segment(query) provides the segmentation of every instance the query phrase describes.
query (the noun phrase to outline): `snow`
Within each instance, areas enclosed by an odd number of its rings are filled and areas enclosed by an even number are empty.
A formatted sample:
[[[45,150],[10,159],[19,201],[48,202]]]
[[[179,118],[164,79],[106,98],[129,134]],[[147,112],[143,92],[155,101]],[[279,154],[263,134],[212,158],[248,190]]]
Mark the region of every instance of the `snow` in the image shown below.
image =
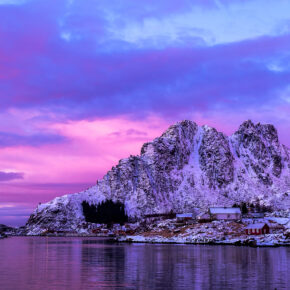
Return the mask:
[[[133,235],[122,236],[116,239],[120,242],[153,243],[169,243],[192,244],[225,244],[253,246],[279,246],[290,245],[290,235],[285,236],[287,232],[283,233],[256,235],[246,235],[244,229],[246,228],[245,225],[239,223],[226,221],[215,221],[208,223],[201,223],[190,225],[182,225],[176,226],[172,220],[168,220],[164,221],[160,221],[157,225],[152,225],[144,232]],[[258,224],[251,224],[256,227]]]
[[[256,223],[252,224],[250,224],[244,229],[261,229],[267,224],[265,223]]]
[[[265,219],[269,221],[272,221],[277,223],[281,225],[286,225],[290,220],[290,218],[286,218],[272,217],[266,217]]]
[[[179,218],[192,218],[193,216],[193,214],[191,213],[186,213],[182,214],[177,214],[176,217]]]
[[[220,206],[231,207],[234,203],[239,204],[243,202],[271,206],[274,210],[290,209],[290,169],[289,150],[277,141],[277,132],[267,125],[255,124],[248,121],[242,124],[237,132],[229,137],[208,126],[199,127],[192,121],[182,121],[172,126],[161,136],[143,145],[140,156],[133,156],[123,159],[94,186],[79,193],[58,197],[48,203],[39,205],[31,216],[27,225],[28,232],[34,234],[41,233],[51,228],[67,230],[73,230],[85,222],[81,205],[83,201],[96,205],[106,200],[120,201],[124,203],[126,212],[130,218],[141,219],[145,214],[174,212],[183,213],[193,212],[193,208],[198,208],[202,211],[207,211],[209,207]],[[275,160],[281,158],[281,164],[274,175]]]
[[[240,208],[234,208],[218,207],[210,207],[209,210],[211,214],[233,214],[237,213],[239,214],[241,213]]]

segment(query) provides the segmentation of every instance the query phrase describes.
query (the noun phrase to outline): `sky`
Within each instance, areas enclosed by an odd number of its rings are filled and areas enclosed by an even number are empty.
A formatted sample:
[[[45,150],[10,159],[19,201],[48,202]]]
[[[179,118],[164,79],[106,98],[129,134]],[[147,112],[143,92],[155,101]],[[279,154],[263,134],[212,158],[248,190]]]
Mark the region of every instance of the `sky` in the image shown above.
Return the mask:
[[[16,226],[23,225],[35,207],[41,202],[46,202],[57,196],[80,191],[94,184],[122,158],[139,153],[142,145],[158,136],[172,124],[183,119],[189,119],[200,125],[207,124],[229,135],[236,131],[243,121],[250,119],[256,122],[271,123],[278,129],[280,141],[290,148],[290,1],[286,0],[138,0],[0,0],[0,223]]]

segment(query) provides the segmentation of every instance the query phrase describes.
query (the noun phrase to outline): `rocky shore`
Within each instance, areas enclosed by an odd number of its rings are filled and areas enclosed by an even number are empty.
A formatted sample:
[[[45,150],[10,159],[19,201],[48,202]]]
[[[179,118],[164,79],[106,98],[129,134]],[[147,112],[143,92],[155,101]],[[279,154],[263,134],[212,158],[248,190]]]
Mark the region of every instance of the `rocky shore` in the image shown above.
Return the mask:
[[[41,232],[38,229],[19,232],[18,234],[32,236],[38,236],[71,237],[75,236],[80,237],[108,237],[112,238],[117,242],[154,243],[200,244],[236,245],[257,246],[290,246],[290,219],[287,213],[287,217],[270,216],[260,219],[248,219],[244,218],[238,221],[232,221],[218,220],[207,222],[200,222],[194,220],[183,222],[178,222],[176,218],[167,219],[153,218],[134,223],[127,223],[123,225],[115,224],[111,225],[87,223],[78,225],[78,226],[67,231],[63,231],[50,229],[46,229]],[[245,230],[246,226],[254,223],[267,223],[271,229],[269,234],[255,235],[246,234]]]
[[[2,224],[0,224],[0,239],[3,239],[8,237],[9,236],[17,234],[16,231],[16,229]]]
[[[177,222],[177,219],[168,219],[162,220],[158,219],[144,220],[140,222],[122,225],[116,224],[110,226],[102,224],[93,224],[89,223],[80,225],[76,228],[66,231],[47,229],[41,232],[28,231],[23,228],[16,229],[0,233],[0,239],[10,236],[41,236],[64,237],[110,237],[116,242],[145,243],[163,243],[186,244],[199,244],[228,245],[261,247],[270,246],[290,246],[290,235],[289,218],[267,217],[253,222],[265,222],[271,226],[271,233],[259,235],[249,235],[245,233],[245,227],[254,220],[245,219],[238,221],[214,221],[201,223],[193,220],[183,223]]]
[[[119,242],[152,243],[165,243],[188,244],[208,244],[229,245],[262,246],[290,246],[290,228],[276,227],[276,229],[272,229],[270,234],[256,235],[249,235],[245,234],[245,227],[248,221],[247,220],[238,222],[232,221],[214,221],[206,223],[179,224],[169,220],[164,220],[151,225],[148,229],[142,232],[131,235],[120,236],[115,239]]]

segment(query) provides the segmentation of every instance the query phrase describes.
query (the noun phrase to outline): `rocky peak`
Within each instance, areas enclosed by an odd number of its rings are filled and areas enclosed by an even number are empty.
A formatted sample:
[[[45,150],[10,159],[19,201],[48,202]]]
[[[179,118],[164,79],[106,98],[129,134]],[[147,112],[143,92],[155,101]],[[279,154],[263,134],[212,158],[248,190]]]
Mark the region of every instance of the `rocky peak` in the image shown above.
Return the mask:
[[[207,126],[202,126],[204,132],[199,151],[200,158],[199,159],[201,169],[204,171],[207,178],[209,187],[214,189],[217,188],[221,188],[232,182],[233,178],[234,169],[233,164],[234,159],[229,146],[228,138],[222,133],[217,131],[215,128],[211,128]]]
[[[254,123],[250,120],[247,120],[245,121],[240,125],[238,131],[236,132],[241,134],[243,133],[255,131],[256,127]]]
[[[280,176],[282,172],[282,168],[284,167],[283,160],[285,156],[283,148],[279,143],[277,130],[272,124],[261,124],[259,123],[255,125],[252,121],[248,120],[242,124],[237,132],[232,137],[237,155],[242,159],[247,169],[251,168],[262,182],[268,186],[273,184],[272,174],[276,177]]]
[[[269,144],[274,143],[278,144],[279,142],[278,137],[278,133],[275,127],[271,124],[262,124],[258,123],[256,126],[257,131]]]
[[[255,125],[251,120],[247,120],[241,124],[238,130],[233,134],[240,137],[240,141],[244,141],[244,144],[248,145],[249,142],[258,138],[263,138],[268,144],[275,143],[279,143],[277,130],[276,129],[272,124],[261,124],[259,123]]]
[[[172,165],[177,162],[178,167],[182,168],[185,163],[188,162],[189,155],[193,149],[193,140],[198,128],[197,124],[193,122],[188,120],[184,120],[175,124],[171,126],[159,137],[150,142],[144,144],[141,149],[141,153],[144,157],[153,155],[158,156],[158,160],[162,159],[166,163],[165,167]]]

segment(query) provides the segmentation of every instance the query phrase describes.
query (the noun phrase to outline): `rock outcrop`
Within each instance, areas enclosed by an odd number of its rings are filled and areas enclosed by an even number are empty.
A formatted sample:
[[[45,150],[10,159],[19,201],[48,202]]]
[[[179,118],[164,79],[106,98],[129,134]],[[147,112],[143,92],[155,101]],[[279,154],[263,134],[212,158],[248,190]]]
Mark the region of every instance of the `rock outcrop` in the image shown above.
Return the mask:
[[[215,129],[205,126],[200,127],[192,121],[182,121],[170,127],[162,136],[144,144],[139,155],[120,160],[118,165],[114,167],[94,186],[80,193],[62,196],[38,207],[28,220],[27,227],[30,233],[38,233],[45,228],[74,229],[85,221],[82,206],[83,201],[96,205],[106,200],[118,201],[124,204],[127,215],[131,218],[140,218],[146,214],[190,211],[195,207],[205,208],[210,205],[228,206],[242,202],[257,203],[279,209],[290,208],[290,153],[287,147],[279,143],[277,131],[273,125],[254,124],[250,121],[244,122],[232,136],[228,137]]]

